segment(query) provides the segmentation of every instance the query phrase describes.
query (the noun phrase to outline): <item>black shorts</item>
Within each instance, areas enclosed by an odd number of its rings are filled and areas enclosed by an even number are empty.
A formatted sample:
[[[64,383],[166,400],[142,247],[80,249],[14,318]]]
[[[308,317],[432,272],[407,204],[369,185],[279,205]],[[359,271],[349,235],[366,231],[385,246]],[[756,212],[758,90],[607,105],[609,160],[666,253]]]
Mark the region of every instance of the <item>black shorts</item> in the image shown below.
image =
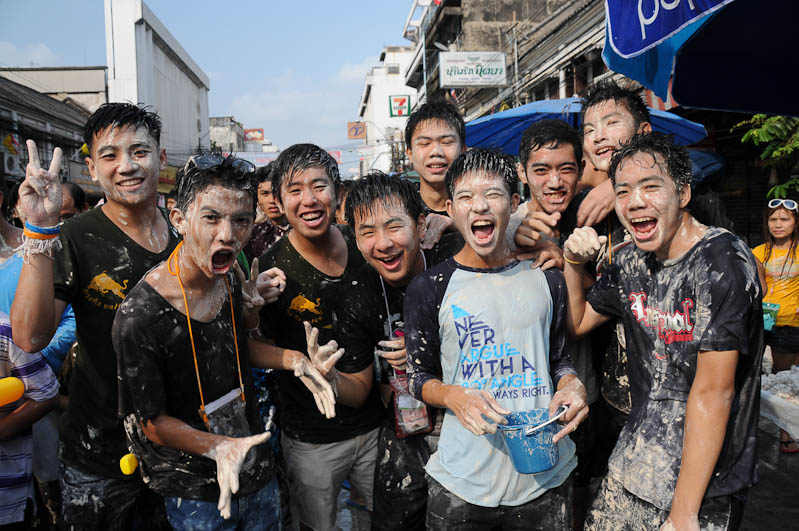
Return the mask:
[[[777,326],[771,331],[765,332],[765,336],[766,344],[770,346],[773,351],[788,353],[799,353],[799,327],[785,326]]]

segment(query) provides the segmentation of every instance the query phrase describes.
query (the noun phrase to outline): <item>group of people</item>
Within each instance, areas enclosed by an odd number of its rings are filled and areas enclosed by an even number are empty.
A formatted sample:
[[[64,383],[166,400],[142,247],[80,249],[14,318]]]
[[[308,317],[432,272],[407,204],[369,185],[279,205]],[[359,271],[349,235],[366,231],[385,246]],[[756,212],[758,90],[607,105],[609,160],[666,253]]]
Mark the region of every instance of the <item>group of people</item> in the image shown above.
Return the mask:
[[[171,209],[158,208],[157,177],[166,164],[158,115],[138,105],[103,104],[85,124],[88,171],[105,193],[106,203],[61,223],[60,149],[43,169],[34,142],[28,141],[30,159],[17,203],[26,226],[13,240],[2,227],[5,259],[18,261],[8,306],[0,309],[0,332],[11,374],[22,376],[27,387],[22,401],[0,412],[0,453],[11,456],[10,436],[23,436],[30,455],[30,425],[60,406],[57,460],[61,499],[59,522],[66,529],[335,529],[337,497],[345,480],[370,514],[373,530],[528,529],[738,529],[748,489],[757,481],[756,438],[764,335],[757,261],[743,241],[725,229],[704,225],[691,214],[691,164],[686,150],[652,129],[648,112],[637,93],[607,81],[589,88],[583,103],[582,132],[557,119],[536,122],[522,135],[519,162],[495,150],[466,148],[464,121],[452,104],[430,101],[409,116],[405,133],[407,155],[420,177],[419,189],[407,178],[373,172],[347,185],[345,201],[337,163],[326,151],[312,144],[293,144],[265,169],[233,156],[195,155],[178,173]],[[552,442],[560,456],[552,468],[533,475],[517,471],[502,441],[509,415],[533,410],[564,411]],[[65,396],[58,394],[58,363],[47,353],[70,318],[78,344]],[[22,458],[19,499],[0,502],[1,523],[20,522],[31,487],[31,460]],[[767,265],[785,249],[785,227],[759,259]],[[131,452],[139,463],[134,475],[123,474],[119,460]],[[796,222],[796,203],[783,201],[773,210],[786,210]],[[530,200],[520,205],[519,180],[530,188]],[[589,481],[605,476],[594,498]],[[0,460],[0,476],[8,477],[6,460]]]

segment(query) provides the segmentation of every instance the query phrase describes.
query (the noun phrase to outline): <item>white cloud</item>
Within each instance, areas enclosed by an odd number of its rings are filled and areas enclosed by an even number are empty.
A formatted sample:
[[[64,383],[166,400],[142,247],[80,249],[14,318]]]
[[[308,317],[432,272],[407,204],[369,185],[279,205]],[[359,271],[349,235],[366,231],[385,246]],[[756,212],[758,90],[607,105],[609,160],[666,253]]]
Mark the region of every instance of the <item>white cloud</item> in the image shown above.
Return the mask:
[[[281,148],[300,142],[311,142],[326,147],[355,142],[346,139],[346,122],[357,118],[359,100],[368,69],[377,64],[377,58],[371,55],[358,64],[345,64],[334,74],[327,79],[314,79],[292,70],[271,78],[267,84],[256,90],[245,91],[232,99],[226,113],[234,116],[248,128],[264,128],[265,135]]]
[[[58,57],[49,47],[42,43],[27,45],[19,47],[7,41],[0,41],[0,63],[14,67],[43,66],[52,66],[56,65],[58,61]]]
[[[368,56],[360,64],[354,64],[346,63],[342,65],[336,75],[336,81],[346,84],[353,83],[358,83],[363,84],[366,75],[371,68],[378,65],[379,58],[376,56]]]

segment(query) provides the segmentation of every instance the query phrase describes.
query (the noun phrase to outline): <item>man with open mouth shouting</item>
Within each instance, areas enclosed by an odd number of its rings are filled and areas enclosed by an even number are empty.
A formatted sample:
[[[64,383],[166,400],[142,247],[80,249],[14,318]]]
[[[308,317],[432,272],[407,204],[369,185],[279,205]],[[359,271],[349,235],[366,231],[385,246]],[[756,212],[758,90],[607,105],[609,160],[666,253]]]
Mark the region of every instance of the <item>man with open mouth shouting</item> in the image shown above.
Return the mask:
[[[724,229],[710,228],[697,222],[686,209],[691,195],[691,163],[686,151],[660,133],[637,135],[615,153],[608,170],[616,193],[615,211],[635,242],[619,250],[586,297],[582,291],[584,264],[594,259],[605,237],[589,227],[577,229],[564,244],[571,325],[579,336],[615,317],[623,322],[628,353],[632,409],[608,464],[609,470],[589,515],[586,529],[649,529],[663,524],[662,529],[738,529],[748,488],[757,481],[756,433],[759,410],[760,367],[764,347],[761,302],[762,294],[754,259],[744,242]]]
[[[250,367],[247,330],[257,326],[258,312],[264,303],[273,301],[286,284],[281,271],[273,269],[256,276],[257,260],[249,282],[236,264],[236,258],[250,235],[254,219],[256,188],[253,166],[248,161],[208,154],[192,157],[178,174],[176,204],[169,216],[183,239],[167,259],[154,268],[133,288],[118,310],[112,332],[122,388],[120,403],[128,439],[141,464],[141,473],[152,489],[164,496],[170,525],[179,530],[259,526],[263,529],[280,529],[280,505],[271,452],[263,443],[270,437],[258,414]]]

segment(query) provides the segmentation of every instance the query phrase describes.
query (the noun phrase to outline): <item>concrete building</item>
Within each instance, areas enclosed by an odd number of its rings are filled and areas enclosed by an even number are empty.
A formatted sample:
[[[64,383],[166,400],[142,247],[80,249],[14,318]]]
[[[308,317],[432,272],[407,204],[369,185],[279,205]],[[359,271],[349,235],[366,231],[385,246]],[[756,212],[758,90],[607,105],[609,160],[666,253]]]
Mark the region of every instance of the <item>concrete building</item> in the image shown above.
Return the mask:
[[[223,117],[210,117],[209,121],[210,127],[210,137],[211,147],[226,152],[238,152],[244,150],[244,132],[243,125],[230,115]]]
[[[403,37],[414,43],[414,57],[405,74],[406,84],[418,89],[419,102],[435,99],[449,99],[459,106],[470,108],[489,99],[513,82],[519,42],[526,31],[550,19],[557,10],[569,2],[565,0],[443,0],[437,3],[426,0],[413,0],[410,11],[403,27]],[[504,59],[506,80],[496,86],[442,88],[439,69],[441,52],[488,52],[496,58]]]
[[[366,125],[366,141],[364,146],[359,146],[358,150],[362,158],[361,171],[374,169],[386,172],[402,170],[404,155],[404,142],[403,133],[408,114],[416,101],[416,89],[406,85],[404,74],[413,58],[413,51],[412,47],[396,46],[386,46],[381,53],[379,65],[372,68],[367,75],[359,105],[359,120]]]
[[[129,101],[151,105],[159,114],[163,121],[161,145],[166,149],[170,167],[179,167],[199,147],[208,150],[210,146],[210,127],[208,109],[209,78],[142,0],[104,0],[108,73],[108,96],[110,102]]]
[[[42,67],[20,68],[0,68],[0,76],[52,97],[60,101],[78,104],[93,113],[100,105],[108,101],[106,66],[90,66],[88,67]]]

